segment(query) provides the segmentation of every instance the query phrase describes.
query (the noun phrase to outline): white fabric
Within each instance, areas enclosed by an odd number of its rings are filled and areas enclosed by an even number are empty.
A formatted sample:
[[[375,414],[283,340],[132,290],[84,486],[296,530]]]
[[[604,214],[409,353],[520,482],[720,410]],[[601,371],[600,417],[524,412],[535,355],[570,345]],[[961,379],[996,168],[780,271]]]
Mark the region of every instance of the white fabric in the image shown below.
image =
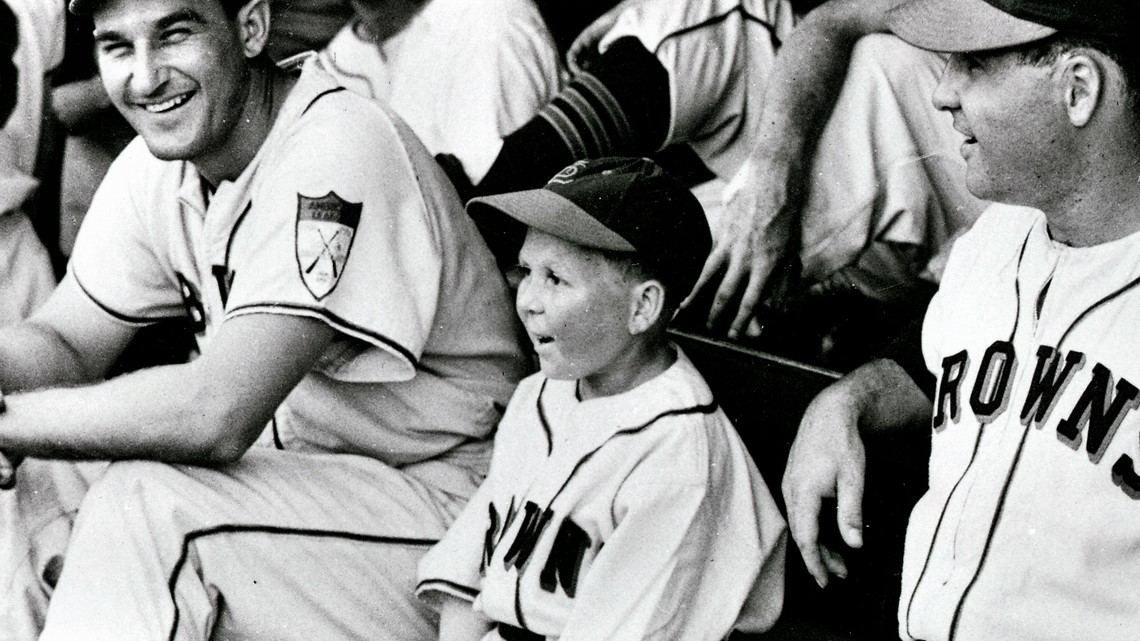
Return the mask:
[[[926,366],[939,378],[930,464],[930,489],[913,510],[907,534],[899,630],[905,639],[977,641],[1116,640],[1134,637],[1140,626],[1140,459],[1140,418],[1137,414],[1140,365],[1132,346],[1140,319],[1140,233],[1087,249],[1068,247],[1050,240],[1041,212],[994,204],[955,246],[922,330]]]
[[[578,401],[575,382],[550,380],[538,373],[521,383],[500,425],[489,477],[446,535],[421,561],[418,591],[427,598],[440,591],[475,601],[473,606],[495,620],[564,641],[595,639],[721,639],[737,624],[756,631],[772,625],[782,605],[785,524],[756,468],[724,413],[716,407],[709,389],[688,359],[681,353],[676,363],[663,374],[632,390],[615,396]],[[525,534],[529,513],[549,515],[533,537]],[[500,638],[492,631],[485,640]]]
[[[14,158],[15,152],[7,131],[0,131],[0,326],[11,324],[27,318],[50,294],[56,285],[53,271],[48,254],[21,208],[36,188],[36,180],[16,167]]]
[[[378,47],[357,37],[351,24],[343,28],[319,56],[342,84],[356,93],[385,102],[408,123],[432,154],[452,154],[460,160],[473,184],[480,182],[501,149],[501,139],[529,121],[560,89],[561,79],[558,52],[538,10],[531,0],[431,0],[409,24]]]
[[[4,128],[14,142],[16,150],[16,167],[25,175],[34,175],[44,114],[47,107],[48,86],[46,76],[62,62],[64,53],[65,12],[66,3],[56,0],[5,0],[19,21],[20,42],[13,59],[19,74],[17,101],[15,108]]]

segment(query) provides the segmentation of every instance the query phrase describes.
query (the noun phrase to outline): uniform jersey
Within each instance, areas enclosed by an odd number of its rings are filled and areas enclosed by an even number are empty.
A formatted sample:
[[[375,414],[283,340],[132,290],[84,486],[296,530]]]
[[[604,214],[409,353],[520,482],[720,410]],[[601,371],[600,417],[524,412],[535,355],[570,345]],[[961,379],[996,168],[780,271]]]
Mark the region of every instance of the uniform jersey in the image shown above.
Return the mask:
[[[768,75],[780,45],[794,28],[794,16],[790,3],[785,0],[698,0],[690,2],[651,1],[634,4],[620,14],[614,25],[596,44],[604,52],[612,42],[627,36],[636,37],[660,62],[670,76],[670,120],[666,143],[684,142],[690,145],[713,172],[722,177],[730,177],[753,150],[752,133],[756,131]],[[578,48],[594,43],[576,42]]]
[[[523,125],[559,90],[561,78],[558,52],[541,16],[532,0],[430,0],[405,28],[379,45],[359,39],[351,24],[343,28],[320,55],[323,62],[344,86],[359,94],[385,102],[406,121],[433,154],[451,154],[459,159],[473,184],[480,181],[499,152],[502,137]]]
[[[1094,247],[1068,247],[1052,240],[1041,212],[995,204],[953,249],[941,286],[928,311],[923,332],[924,356],[939,381],[935,397],[929,490],[914,509],[907,534],[899,619],[902,638],[927,640],[1116,640],[1135,637],[1140,623],[1140,463],[1140,360],[1131,348],[1140,319],[1140,233]]]
[[[283,448],[365,454],[396,466],[427,460],[488,436],[525,367],[507,290],[487,250],[438,167],[404,124],[377,105],[341,89],[315,60],[309,60],[257,156],[236,180],[210,188],[189,162],[164,162],[152,157],[142,140],[135,140],[115,162],[96,195],[74,250],[69,274],[95,303],[123,323],[138,325],[187,314],[196,324],[200,349],[209,349],[210,338],[226,320],[249,314],[287,314],[317,319],[338,331],[337,339],[281,406],[266,436]]]
[[[575,381],[550,380],[538,373],[521,383],[499,428],[489,476],[442,541],[426,555],[420,565],[418,593],[429,598],[441,592],[467,600],[493,620],[553,639],[722,639],[735,625],[760,630],[774,622],[782,604],[785,525],[764,483],[736,433],[691,362],[680,351],[676,364],[654,379],[624,394],[580,401]],[[484,639],[500,640],[497,630]]]

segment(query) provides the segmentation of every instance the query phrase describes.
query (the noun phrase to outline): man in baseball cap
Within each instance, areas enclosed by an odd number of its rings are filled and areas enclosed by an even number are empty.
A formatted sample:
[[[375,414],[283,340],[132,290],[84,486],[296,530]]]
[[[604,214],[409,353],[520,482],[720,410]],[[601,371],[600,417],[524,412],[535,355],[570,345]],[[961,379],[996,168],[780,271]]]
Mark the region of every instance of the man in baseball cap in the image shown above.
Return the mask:
[[[1113,640],[1132,637],[1140,623],[1140,453],[1140,372],[1135,330],[1140,320],[1140,121],[1140,55],[1134,42],[1138,10],[1132,0],[913,0],[894,9],[888,18],[895,34],[918,46],[951,54],[933,100],[963,135],[968,187],[975,196],[997,201],[957,243],[922,328],[922,362],[915,368],[903,358],[870,362],[822,392],[804,415],[783,483],[792,535],[817,579],[845,572],[841,558],[818,543],[821,498],[837,497],[839,530],[848,546],[860,546],[864,451],[860,433],[932,423],[929,489],[913,510],[907,530],[898,629],[904,639],[942,640],[1049,639]]]

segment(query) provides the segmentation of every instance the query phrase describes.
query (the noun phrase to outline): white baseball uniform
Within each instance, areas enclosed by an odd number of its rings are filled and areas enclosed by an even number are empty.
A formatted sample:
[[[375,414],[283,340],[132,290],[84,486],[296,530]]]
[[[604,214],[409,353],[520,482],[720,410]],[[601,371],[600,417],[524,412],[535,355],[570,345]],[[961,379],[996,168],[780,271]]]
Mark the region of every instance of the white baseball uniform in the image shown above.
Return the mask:
[[[551,639],[723,639],[734,626],[759,631],[772,625],[782,606],[785,524],[755,466],[734,429],[691,362],[678,349],[678,361],[665,372],[633,390],[615,396],[579,401],[575,381],[550,380],[539,373],[521,382],[500,425],[489,476],[445,537],[420,563],[418,593],[430,600],[438,591],[474,602],[474,607],[496,621]],[[483,639],[500,641],[498,629]]]
[[[873,35],[863,38],[853,52],[842,91],[817,142],[808,170],[802,209],[801,261],[806,282],[814,282],[871,255],[845,275],[867,294],[887,301],[921,275],[934,280],[940,274],[941,259],[928,266],[954,235],[969,226],[985,206],[965,190],[965,166],[957,150],[962,137],[953,130],[950,117],[936,112],[929,100],[946,58],[911,46],[892,36]],[[788,0],[645,0],[630,5],[596,44],[584,39],[575,43],[571,58],[583,47],[596,46],[603,51],[618,38],[635,36],[666,70],[670,80],[670,121],[666,144],[681,142],[689,144],[719,179],[696,189],[716,234],[725,202],[752,175],[745,164],[755,145],[754,138],[771,69],[782,42],[790,36],[796,20]]]
[[[1094,247],[1068,247],[1052,240],[1041,212],[994,204],[955,246],[923,327],[923,356],[940,382],[935,396],[929,490],[912,512],[907,536],[899,617],[900,634],[907,639],[975,641],[1117,640],[1135,637],[1140,625],[1140,415],[1140,362],[1131,348],[1140,318],[1140,233]]]
[[[531,0],[430,0],[405,28],[378,46],[358,38],[351,24],[343,28],[319,56],[344,86],[362,95],[383,101],[405,120],[432,154],[451,154],[459,159],[472,182],[479,182],[500,151],[501,138],[523,125],[558,92],[561,82],[559,54],[536,6]]]
[[[209,191],[191,163],[158,161],[138,139],[116,161],[96,196],[78,239],[68,275],[108,317],[131,325],[186,314],[198,324],[200,349],[207,350],[219,325],[244,314],[287,314],[317,319],[336,330],[339,337],[279,408],[259,444],[234,466],[212,469],[143,462],[117,463],[86,493],[42,639],[203,639],[218,631],[301,639],[349,636],[399,640],[432,637],[432,615],[413,598],[415,561],[444,531],[487,468],[490,434],[526,362],[519,345],[506,287],[442,171],[406,126],[376,104],[345,91],[313,60],[306,65],[257,156],[238,178]],[[43,549],[65,537],[69,505],[44,505],[25,495],[1,499],[32,513],[19,524],[4,523],[0,530],[24,533],[0,570],[39,578],[61,550]],[[16,494],[42,491],[44,464],[21,468]],[[18,584],[4,598],[12,603],[45,587]],[[43,530],[24,531],[25,523],[38,523]]]

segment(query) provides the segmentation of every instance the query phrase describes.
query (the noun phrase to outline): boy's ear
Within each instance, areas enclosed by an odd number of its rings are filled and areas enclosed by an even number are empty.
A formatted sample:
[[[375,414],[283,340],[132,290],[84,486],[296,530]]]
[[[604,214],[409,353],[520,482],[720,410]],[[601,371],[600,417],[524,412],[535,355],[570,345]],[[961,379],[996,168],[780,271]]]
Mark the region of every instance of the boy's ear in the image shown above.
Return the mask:
[[[651,279],[640,283],[634,286],[631,292],[630,311],[628,326],[631,335],[636,335],[644,332],[655,325],[661,317],[665,306],[665,288],[657,279]]]

